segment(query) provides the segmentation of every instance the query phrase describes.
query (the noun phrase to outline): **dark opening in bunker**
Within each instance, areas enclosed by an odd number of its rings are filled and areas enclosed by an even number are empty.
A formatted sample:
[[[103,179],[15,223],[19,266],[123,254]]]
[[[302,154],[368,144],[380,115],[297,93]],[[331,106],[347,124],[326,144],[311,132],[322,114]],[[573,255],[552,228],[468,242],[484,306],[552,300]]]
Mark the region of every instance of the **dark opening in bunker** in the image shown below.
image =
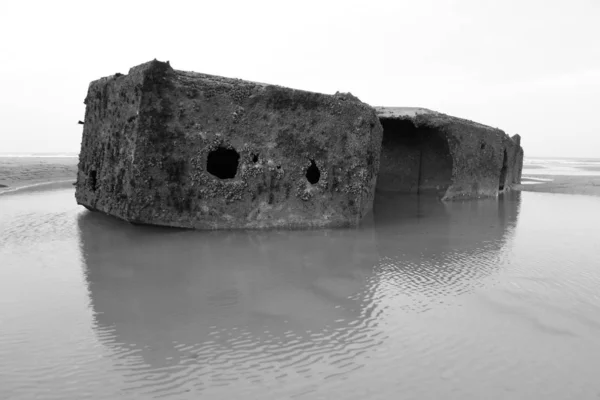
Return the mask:
[[[382,191],[417,194],[433,193],[441,197],[452,183],[453,162],[446,134],[438,129],[425,126],[416,126],[411,120],[391,119],[381,118],[381,122],[384,130],[379,174],[377,182],[377,190]]]
[[[310,184],[317,184],[320,178],[320,172],[314,160],[311,159],[311,164],[308,168],[305,175]]]
[[[506,150],[504,150],[502,167],[500,172],[499,185],[499,189],[500,191],[504,190],[505,185],[508,166],[508,159]]]
[[[237,172],[240,156],[238,152],[233,149],[221,147],[208,153],[207,162],[207,172],[221,179],[231,179],[235,177]]]
[[[95,191],[97,186],[97,171],[95,170],[91,170],[89,173],[89,184],[92,191]]]

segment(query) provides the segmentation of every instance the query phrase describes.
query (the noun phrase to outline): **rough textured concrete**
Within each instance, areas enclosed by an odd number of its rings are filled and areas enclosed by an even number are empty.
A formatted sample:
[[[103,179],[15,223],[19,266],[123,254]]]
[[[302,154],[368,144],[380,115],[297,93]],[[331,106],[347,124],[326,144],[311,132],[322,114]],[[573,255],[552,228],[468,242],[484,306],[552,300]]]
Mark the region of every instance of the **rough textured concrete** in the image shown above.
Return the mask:
[[[380,170],[377,186],[377,191],[386,191],[408,193],[435,193],[444,200],[494,196],[520,182],[523,159],[523,151],[520,145],[520,138],[517,134],[512,138],[500,130],[487,126],[422,108],[406,108],[376,107],[384,131]]]
[[[89,209],[103,212],[131,222],[202,229],[283,227],[288,228],[346,226],[356,225],[372,208],[381,147],[382,129],[374,109],[349,94],[327,95],[208,75],[174,70],[169,65],[155,60],[131,69],[127,75],[119,74],[91,82],[85,102],[86,111],[75,200]]]
[[[514,158],[513,174],[511,180],[512,184],[520,184],[522,175],[523,165],[524,152],[521,146],[521,136],[517,134],[512,136],[512,141],[514,144],[512,148],[514,153],[513,160]]]

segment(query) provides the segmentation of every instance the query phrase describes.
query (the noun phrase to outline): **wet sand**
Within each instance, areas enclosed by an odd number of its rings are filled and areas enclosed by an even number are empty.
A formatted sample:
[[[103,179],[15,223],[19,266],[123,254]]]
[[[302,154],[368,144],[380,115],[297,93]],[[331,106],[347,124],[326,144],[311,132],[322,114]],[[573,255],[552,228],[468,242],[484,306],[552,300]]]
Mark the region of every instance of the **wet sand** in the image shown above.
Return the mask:
[[[600,171],[600,166],[584,166],[579,168],[586,171]]]
[[[78,157],[0,157],[0,194],[6,192],[10,192],[20,188],[49,184],[67,186],[76,180]]]
[[[528,176],[524,171],[522,180],[522,184],[515,187],[516,190],[525,191],[551,193],[574,194],[600,196],[600,175],[596,176],[591,175],[585,176],[553,175],[542,175]]]

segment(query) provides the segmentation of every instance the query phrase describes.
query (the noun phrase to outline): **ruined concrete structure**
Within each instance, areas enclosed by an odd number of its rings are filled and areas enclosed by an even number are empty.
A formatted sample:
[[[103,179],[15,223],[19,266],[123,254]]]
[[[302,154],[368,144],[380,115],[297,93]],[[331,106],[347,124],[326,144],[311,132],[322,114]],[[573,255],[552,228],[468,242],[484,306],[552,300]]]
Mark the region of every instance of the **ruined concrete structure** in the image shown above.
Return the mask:
[[[208,75],[173,70],[168,63],[153,61],[131,69],[127,75],[119,74],[91,82],[85,102],[86,111],[77,183],[76,198],[78,203],[131,222],[203,229],[232,228],[355,226],[372,207],[381,148],[382,129],[374,109],[348,94],[327,95]]]
[[[523,159],[523,151],[520,145],[520,138],[517,134],[512,138],[500,130],[470,121],[446,115],[422,108],[404,108],[376,107],[384,131],[382,147],[381,162],[376,190],[418,194],[433,193],[445,200],[479,197],[494,196],[520,181]]]
[[[86,110],[76,189],[77,204],[135,223],[203,229],[260,228],[290,228],[355,226],[371,210],[376,191],[435,195],[444,200],[497,195],[520,181],[523,153],[518,134],[511,138],[500,130],[425,109],[371,107],[349,94],[328,95],[209,75],[173,70],[168,63],[154,61],[131,68],[127,75],[118,74],[91,82],[85,102]]]

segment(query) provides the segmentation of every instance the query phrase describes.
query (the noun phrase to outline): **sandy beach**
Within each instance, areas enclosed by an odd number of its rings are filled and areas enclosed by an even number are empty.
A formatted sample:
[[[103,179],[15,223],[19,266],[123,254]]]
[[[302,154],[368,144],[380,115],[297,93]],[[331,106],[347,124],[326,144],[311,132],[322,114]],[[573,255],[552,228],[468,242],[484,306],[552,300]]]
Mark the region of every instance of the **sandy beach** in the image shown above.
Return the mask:
[[[10,192],[27,187],[34,187],[49,184],[66,186],[75,182],[77,171],[78,157],[0,157],[0,193]]]

